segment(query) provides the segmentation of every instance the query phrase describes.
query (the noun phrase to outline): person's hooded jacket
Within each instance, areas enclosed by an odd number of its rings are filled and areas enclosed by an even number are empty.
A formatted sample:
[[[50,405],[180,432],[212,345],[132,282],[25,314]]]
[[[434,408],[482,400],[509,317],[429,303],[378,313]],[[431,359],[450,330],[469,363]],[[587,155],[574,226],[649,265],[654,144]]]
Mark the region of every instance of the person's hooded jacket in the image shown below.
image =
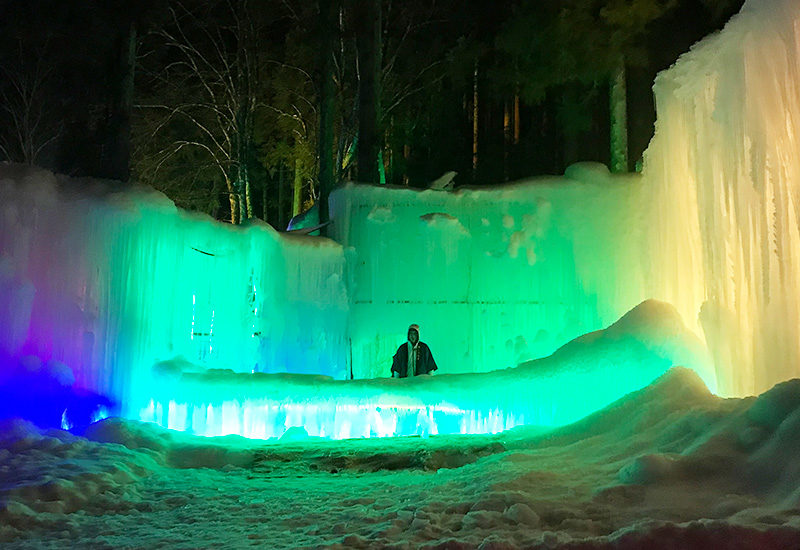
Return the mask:
[[[412,346],[410,341],[403,343],[398,349],[393,358],[393,363],[391,368],[393,376],[403,378],[409,376],[416,376],[430,373],[438,368],[434,360],[431,352],[428,346],[423,342],[418,339],[416,345]],[[410,349],[415,355],[415,372],[411,373],[408,372],[409,358],[409,353]],[[409,327],[409,331],[414,330],[419,337],[419,326],[413,324]]]

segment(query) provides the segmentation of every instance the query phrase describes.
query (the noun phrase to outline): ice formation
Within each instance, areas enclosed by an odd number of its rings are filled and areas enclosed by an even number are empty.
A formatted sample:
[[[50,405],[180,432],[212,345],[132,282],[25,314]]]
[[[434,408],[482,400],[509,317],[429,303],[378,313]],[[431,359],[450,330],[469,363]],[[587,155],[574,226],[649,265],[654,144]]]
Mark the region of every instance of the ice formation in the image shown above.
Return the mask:
[[[0,354],[13,357],[32,355],[44,362],[59,361],[73,369],[76,386],[106,394],[121,405],[123,415],[137,414],[140,400],[151,391],[150,371],[155,362],[182,357],[210,368],[229,368],[241,372],[308,372],[344,378],[348,371],[344,344],[346,340],[347,292],[342,278],[344,259],[341,247],[325,239],[281,235],[265,225],[236,228],[179,210],[161,194],[142,188],[112,194],[113,183],[61,180],[44,171],[4,165],[0,171]]]
[[[303,429],[303,435],[336,439],[414,435],[497,433],[522,424],[549,427],[569,424],[646,385],[674,365],[688,365],[706,375],[706,380],[714,380],[701,341],[685,328],[676,311],[668,304],[651,301],[641,304],[607,329],[579,337],[548,357],[525,363],[517,367],[478,374],[451,374],[392,379],[334,380],[328,377],[290,374],[246,374],[200,368],[191,364],[168,362],[157,366],[159,376],[151,393],[152,399],[138,417],[168,428],[211,436],[235,434],[264,439],[280,437],[292,428]]]
[[[638,201],[643,186],[637,176],[611,176],[605,167],[591,163],[572,166],[564,178],[541,178],[499,187],[448,192],[350,185],[334,192],[331,199],[334,238],[351,251],[348,265],[351,291],[350,332],[354,376],[368,378],[388,375],[393,354],[411,321],[421,325],[422,338],[430,347],[443,372],[486,372],[548,355],[573,337],[608,326],[646,298],[642,286]]]
[[[387,368],[383,363],[409,320],[421,323],[433,350],[449,368],[461,372],[491,370],[526,358],[544,355],[571,338],[606,325],[644,299],[653,298],[674,304],[690,327],[704,336],[715,361],[719,392],[728,395],[751,395],[800,373],[800,92],[800,3],[793,0],[750,0],[721,32],[702,41],[658,77],[655,86],[657,112],[656,134],[647,151],[642,175],[610,176],[603,166],[588,163],[571,166],[563,178],[540,179],[492,189],[443,193],[350,186],[333,195],[336,239],[353,249],[351,327],[354,371],[363,376],[377,376]]]
[[[688,323],[698,319],[717,364],[720,387],[726,394],[745,395],[763,391],[777,382],[800,375],[800,151],[800,4],[794,0],[749,0],[722,32],[701,42],[657,78],[655,88],[657,107],[656,134],[645,155],[644,178],[649,188],[643,214],[651,225],[649,236],[648,296],[674,303]]]
[[[128,417],[142,415],[171,427],[203,425],[201,432],[278,434],[280,428],[302,425],[308,433],[349,435],[395,433],[393,422],[406,422],[398,411],[413,401],[412,414],[438,414],[442,396],[424,393],[447,385],[451,396],[473,396],[452,405],[462,419],[475,412],[465,431],[491,431],[522,422],[551,422],[570,407],[557,406],[548,414],[478,394],[473,388],[487,375],[513,395],[519,370],[500,370],[548,355],[575,338],[609,325],[650,297],[673,304],[690,329],[703,336],[715,364],[713,374],[697,364],[708,384],[725,394],[751,394],[798,374],[800,349],[800,232],[798,223],[800,156],[798,148],[800,5],[791,0],[749,1],[721,33],[700,43],[657,79],[658,131],[647,152],[643,174],[614,176],[597,163],[574,164],[563,177],[541,178],[498,187],[451,192],[348,185],[331,195],[334,240],[286,235],[259,224],[236,228],[178,210],[160,194],[139,187],[113,193],[114,184],[57,177],[34,169],[0,165],[0,357],[4,365],[23,364],[30,355],[41,365],[66,364],[74,373],[74,387],[111,397]],[[377,381],[344,381],[388,376],[391,358],[411,322],[417,322],[441,369],[432,383]],[[338,399],[360,411],[363,394],[387,396],[391,418],[346,428],[331,417]],[[283,409],[272,415],[273,401],[265,400],[263,428],[245,429],[253,392],[279,393]],[[198,365],[206,374],[183,373],[179,383],[159,386],[152,365],[183,365]],[[669,364],[653,363],[640,372],[611,362],[605,372],[624,372],[643,385]],[[303,392],[301,416],[317,405],[328,408],[307,421],[291,421],[291,391]],[[528,387],[533,402],[550,391],[541,378]],[[230,392],[230,375],[256,373]],[[283,372],[331,377],[311,379],[260,375]],[[227,400],[213,394],[207,383],[216,380]],[[230,402],[239,403],[227,414],[218,412]],[[377,411],[376,400],[368,400],[367,409]],[[451,420],[426,424],[456,426]],[[307,391],[296,387],[316,380]]]

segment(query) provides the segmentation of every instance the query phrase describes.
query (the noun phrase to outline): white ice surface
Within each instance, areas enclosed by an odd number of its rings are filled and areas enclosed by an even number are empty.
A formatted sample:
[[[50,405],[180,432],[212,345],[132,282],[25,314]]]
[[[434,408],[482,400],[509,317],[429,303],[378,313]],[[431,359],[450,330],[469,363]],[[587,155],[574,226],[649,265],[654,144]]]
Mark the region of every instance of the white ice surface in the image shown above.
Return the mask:
[[[361,378],[388,376],[393,354],[411,322],[421,325],[421,337],[430,347],[443,373],[487,372],[548,355],[573,338],[609,325],[647,297],[642,284],[642,230],[637,206],[643,189],[638,175],[612,176],[604,166],[586,162],[572,167],[564,177],[535,178],[506,185],[449,192],[348,184],[331,195],[334,238],[345,246],[351,302],[349,335],[354,376]]]
[[[697,318],[717,364],[720,389],[729,396],[757,393],[780,381],[800,375],[800,127],[800,3],[795,0],[749,0],[721,32],[700,42],[657,78],[654,88],[657,107],[656,133],[645,155],[643,177],[650,188],[641,212],[650,226],[646,247],[655,253],[648,255],[649,297],[673,303],[691,328]]]

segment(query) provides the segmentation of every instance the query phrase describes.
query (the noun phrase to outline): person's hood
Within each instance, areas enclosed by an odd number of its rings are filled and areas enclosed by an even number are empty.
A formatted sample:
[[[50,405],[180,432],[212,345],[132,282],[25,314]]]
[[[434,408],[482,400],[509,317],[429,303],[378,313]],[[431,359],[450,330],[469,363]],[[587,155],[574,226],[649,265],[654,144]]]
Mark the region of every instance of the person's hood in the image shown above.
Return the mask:
[[[418,343],[421,339],[421,337],[419,325],[415,324],[411,324],[408,329],[410,332],[410,330],[414,330],[417,332],[418,338]]]

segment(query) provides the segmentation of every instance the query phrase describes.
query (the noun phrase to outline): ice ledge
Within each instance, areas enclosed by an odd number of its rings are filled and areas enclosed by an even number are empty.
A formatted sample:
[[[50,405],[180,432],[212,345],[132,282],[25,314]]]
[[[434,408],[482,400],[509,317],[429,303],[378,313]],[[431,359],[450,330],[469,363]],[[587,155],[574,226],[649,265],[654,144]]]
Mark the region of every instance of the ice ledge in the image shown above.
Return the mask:
[[[558,426],[571,423],[646,385],[677,364],[692,367],[713,386],[713,376],[709,373],[707,357],[698,338],[685,327],[674,308],[665,303],[646,301],[609,327],[577,338],[548,357],[503,370],[476,374],[443,374],[405,379],[335,380],[326,376],[287,374],[243,374],[225,370],[203,370],[181,360],[157,364],[154,397],[140,413],[140,419],[170,428],[208,436],[235,434],[264,439],[279,437],[291,428],[302,427],[308,435],[336,439],[412,435],[496,433],[519,425]]]

